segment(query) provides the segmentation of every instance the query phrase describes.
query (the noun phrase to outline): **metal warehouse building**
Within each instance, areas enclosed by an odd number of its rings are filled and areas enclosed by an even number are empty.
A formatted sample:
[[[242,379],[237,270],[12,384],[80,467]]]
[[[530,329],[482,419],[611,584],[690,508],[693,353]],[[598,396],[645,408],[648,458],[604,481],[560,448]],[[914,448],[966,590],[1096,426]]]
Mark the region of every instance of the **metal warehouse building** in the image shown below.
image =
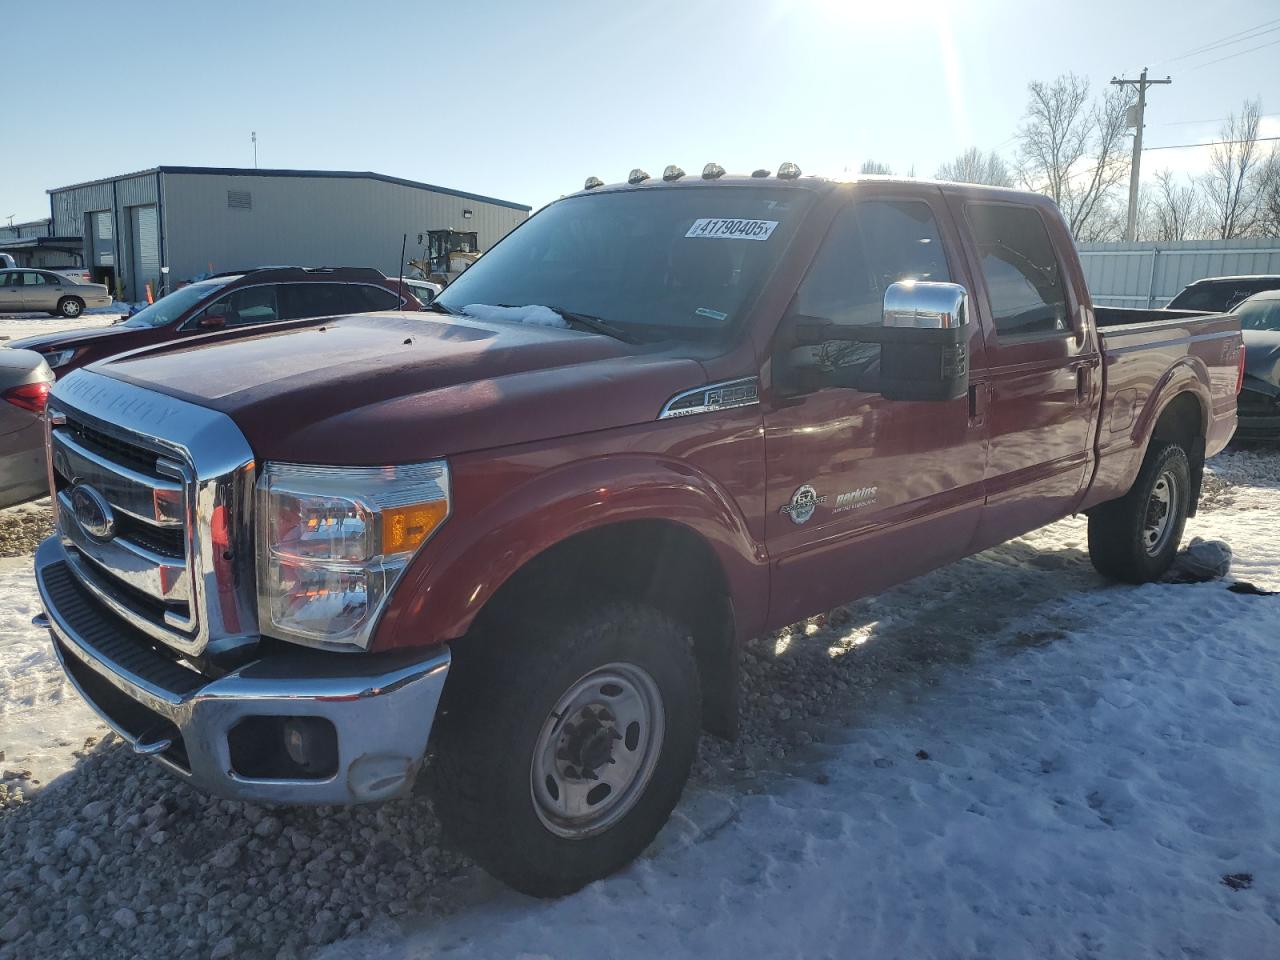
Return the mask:
[[[529,206],[371,172],[282,170],[161,166],[150,170],[49,190],[54,236],[82,238],[84,263],[100,279],[132,301],[144,298],[147,283],[155,292],[206,274],[269,265],[374,267],[393,277],[400,271],[401,240],[407,235],[406,260],[421,256],[429,230],[473,231],[478,252],[484,252],[528,216]]]

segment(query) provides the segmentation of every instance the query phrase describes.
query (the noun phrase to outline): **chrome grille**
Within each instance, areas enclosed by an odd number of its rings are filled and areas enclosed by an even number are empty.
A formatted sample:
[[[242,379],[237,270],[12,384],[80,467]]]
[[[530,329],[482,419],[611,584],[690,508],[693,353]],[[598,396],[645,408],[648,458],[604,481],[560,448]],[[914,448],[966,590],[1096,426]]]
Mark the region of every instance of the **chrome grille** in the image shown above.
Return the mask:
[[[254,463],[242,435],[225,415],[84,371],[77,371],[56,385],[49,407],[49,449],[58,533],[73,574],[102,604],[142,632],[186,655],[201,655],[211,644],[220,649],[257,640],[251,521]]]

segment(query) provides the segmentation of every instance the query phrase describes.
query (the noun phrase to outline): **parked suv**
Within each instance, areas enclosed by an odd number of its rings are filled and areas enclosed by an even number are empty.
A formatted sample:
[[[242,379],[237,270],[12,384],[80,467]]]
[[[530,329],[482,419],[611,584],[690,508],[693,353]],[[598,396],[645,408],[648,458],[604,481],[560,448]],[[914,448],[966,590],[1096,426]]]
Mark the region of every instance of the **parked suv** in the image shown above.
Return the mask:
[[[1167,309],[1177,309],[1222,312],[1231,310],[1241,302],[1257,293],[1280,288],[1280,275],[1251,275],[1207,278],[1191,282],[1168,303]]]
[[[17,340],[9,346],[34,350],[44,355],[58,376],[102,358],[136,348],[227,328],[261,325],[281,321],[402,309],[417,311],[422,306],[407,288],[397,293],[394,284],[376,270],[364,268],[327,268],[271,267],[239,273],[224,274],[184,286],[113,326],[53,333]]]
[[[110,306],[112,298],[105,285],[80,282],[54,271],[28,268],[0,269],[0,313],[15,312],[46,312],[52,315],[73,318],[80,316],[86,308],[96,308]]]

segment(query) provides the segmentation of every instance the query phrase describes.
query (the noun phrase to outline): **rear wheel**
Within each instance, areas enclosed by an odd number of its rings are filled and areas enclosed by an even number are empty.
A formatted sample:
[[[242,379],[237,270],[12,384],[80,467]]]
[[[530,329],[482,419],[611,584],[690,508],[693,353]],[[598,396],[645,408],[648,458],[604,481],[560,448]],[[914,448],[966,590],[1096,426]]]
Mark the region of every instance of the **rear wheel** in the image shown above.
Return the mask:
[[[1105,576],[1133,583],[1144,583],[1159,579],[1172,563],[1180,543],[1190,504],[1190,468],[1186,452],[1178,444],[1170,443],[1150,451],[1131,490],[1123,497],[1090,510],[1088,532],[1090,556],[1096,569]]]
[[[79,316],[83,311],[85,306],[83,301],[77,297],[64,297],[58,303],[58,314],[66,318],[74,318]]]
[[[687,631],[653,608],[617,600],[578,612],[509,624],[507,636],[475,636],[455,658],[436,732],[437,770],[434,779],[435,806],[447,830],[484,868],[520,891],[537,896],[560,896],[616,871],[642,852],[666,821],[684,787],[695,752],[700,722],[699,682]]]

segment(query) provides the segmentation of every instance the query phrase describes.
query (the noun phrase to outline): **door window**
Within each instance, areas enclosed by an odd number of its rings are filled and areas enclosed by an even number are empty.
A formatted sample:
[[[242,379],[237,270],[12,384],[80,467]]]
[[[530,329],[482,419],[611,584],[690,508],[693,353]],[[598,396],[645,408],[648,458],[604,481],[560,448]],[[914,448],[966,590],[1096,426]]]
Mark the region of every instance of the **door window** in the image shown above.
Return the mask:
[[[193,322],[198,324],[201,317],[223,316],[226,327],[232,327],[272,322],[279,319],[276,301],[276,289],[272,284],[236,289],[207,307]]]
[[[350,312],[345,294],[345,288],[343,284],[311,282],[307,283],[284,284],[280,288],[280,305],[282,314],[285,319],[300,319],[338,315]]]
[[[22,274],[23,278],[23,285],[29,287],[51,285],[51,282],[42,274],[34,272],[26,272]]]
[[[843,325],[879,326],[882,322],[883,300],[886,289],[894,282],[909,280],[949,282],[950,274],[937,224],[928,204],[918,201],[876,201],[859,202],[845,209],[837,217],[797,293],[792,310],[794,314],[823,319]],[[824,361],[834,368],[870,369],[879,360],[879,344],[831,341],[821,347]]]
[[[972,203],[966,206],[967,217],[979,252],[981,267],[986,283],[991,313],[997,334],[1007,336],[1033,335],[1054,336],[1069,331],[1068,308],[1060,269],[1044,221],[1033,207],[991,203]]]

